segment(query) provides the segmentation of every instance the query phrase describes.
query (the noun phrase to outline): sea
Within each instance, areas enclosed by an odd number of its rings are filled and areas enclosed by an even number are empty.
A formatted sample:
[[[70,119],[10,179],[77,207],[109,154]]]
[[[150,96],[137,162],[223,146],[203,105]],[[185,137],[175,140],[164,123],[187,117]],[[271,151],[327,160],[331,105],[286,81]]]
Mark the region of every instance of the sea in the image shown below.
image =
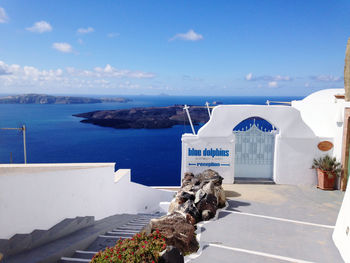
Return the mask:
[[[207,102],[212,103],[216,101],[226,104],[246,104],[265,105],[267,100],[274,101],[287,101],[304,99],[300,96],[278,97],[273,96],[265,97],[215,96],[211,97],[191,96],[123,96],[131,99],[132,101],[125,103],[75,104],[58,105],[52,104],[0,104],[0,128],[16,128],[26,125],[27,153],[27,163],[68,163],[91,162],[116,162],[116,169],[124,168],[131,169],[131,181],[149,186],[180,186],[181,168],[181,137],[183,133],[191,133],[191,127],[187,125],[177,125],[171,128],[163,129],[117,129],[81,123],[81,118],[74,117],[73,114],[88,112],[98,110],[107,110],[140,107],[181,105],[203,105]],[[24,163],[22,131],[17,130],[0,130],[0,163]],[[201,125],[197,125],[195,127],[196,133]]]

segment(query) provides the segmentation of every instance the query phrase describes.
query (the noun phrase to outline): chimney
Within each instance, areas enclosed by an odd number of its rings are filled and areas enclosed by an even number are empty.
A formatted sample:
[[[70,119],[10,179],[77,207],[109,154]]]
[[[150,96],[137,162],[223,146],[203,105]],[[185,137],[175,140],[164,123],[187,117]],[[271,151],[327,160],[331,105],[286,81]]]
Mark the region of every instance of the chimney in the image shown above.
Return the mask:
[[[350,38],[349,38],[347,43],[345,59],[344,74],[344,81],[345,97],[345,101],[350,101]]]

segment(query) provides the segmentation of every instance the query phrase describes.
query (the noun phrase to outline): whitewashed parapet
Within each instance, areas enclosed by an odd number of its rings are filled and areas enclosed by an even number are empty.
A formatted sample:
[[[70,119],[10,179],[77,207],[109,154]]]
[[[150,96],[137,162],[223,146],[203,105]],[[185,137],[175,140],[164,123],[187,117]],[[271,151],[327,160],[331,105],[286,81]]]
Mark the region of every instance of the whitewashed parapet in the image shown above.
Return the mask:
[[[114,175],[115,163],[100,163],[88,164],[80,163],[78,164],[12,164],[0,164],[0,239],[9,239],[13,234],[29,233],[35,229],[48,229],[66,218],[73,218],[79,216],[94,216],[96,220],[120,213],[146,213],[159,211],[159,202],[171,200],[173,196],[172,192],[155,189],[131,182],[129,170],[122,170]],[[118,180],[115,183],[116,176]]]
[[[198,137],[226,137],[231,135],[234,128],[237,125],[243,120],[256,116],[263,118],[279,129],[281,137],[298,138],[314,138],[315,136],[314,132],[305,124],[300,115],[300,111],[292,107],[286,106],[245,105],[220,105],[213,109],[211,118],[198,132]]]
[[[199,130],[197,135],[184,134],[182,137],[182,177],[185,172],[200,173],[204,168],[198,166],[198,163],[218,163],[220,166],[205,167],[206,169],[210,168],[219,172],[224,178],[224,183],[233,183],[235,175],[234,163],[235,153],[235,136],[232,131],[241,121],[253,117],[260,117],[266,120],[278,129],[278,133],[275,137],[273,168],[273,178],[276,183],[283,184],[303,184],[310,185],[316,183],[316,178],[313,170],[310,169],[314,157],[320,155],[317,145],[320,140],[311,129],[303,120],[299,110],[288,106],[243,105],[221,105],[214,108],[210,120]],[[208,149],[229,151],[229,156],[216,156],[211,159],[206,156],[190,156],[190,151],[192,149],[201,151]],[[221,166],[227,162],[228,166]]]
[[[337,220],[334,232],[333,233],[333,239],[341,255],[344,260],[344,262],[350,262],[350,249],[349,251],[350,245],[350,184],[348,184],[347,189],[345,193],[343,201]]]

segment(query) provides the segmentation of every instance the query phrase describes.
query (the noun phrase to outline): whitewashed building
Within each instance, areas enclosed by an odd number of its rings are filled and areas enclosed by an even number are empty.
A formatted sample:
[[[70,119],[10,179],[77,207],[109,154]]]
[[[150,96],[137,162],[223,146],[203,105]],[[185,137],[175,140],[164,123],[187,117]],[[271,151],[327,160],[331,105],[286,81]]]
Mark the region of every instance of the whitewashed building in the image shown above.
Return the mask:
[[[199,129],[198,134],[182,134],[182,176],[187,172],[198,173],[209,168],[218,171],[224,178],[224,183],[233,184],[237,178],[251,178],[265,180],[270,180],[278,184],[311,185],[316,185],[316,174],[314,170],[310,169],[314,158],[327,154],[335,157],[342,163],[343,169],[342,177],[338,186],[345,190],[345,184],[343,178],[348,178],[349,170],[350,118],[350,102],[344,101],[344,89],[329,89],[316,92],[299,101],[292,101],[290,106],[262,105],[221,105],[214,108],[209,121]],[[350,262],[350,202],[349,183],[344,198],[333,233],[333,240],[345,262]],[[259,125],[262,119],[270,124],[270,129],[266,130]]]
[[[316,184],[315,170],[310,169],[314,158],[327,154],[337,157],[339,161],[343,159],[346,168],[348,156],[343,156],[347,149],[341,148],[347,138],[348,106],[350,109],[350,103],[344,101],[344,89],[329,89],[316,92],[299,101],[292,101],[290,106],[272,105],[221,105],[214,108],[209,121],[199,129],[198,134],[182,134],[182,175],[186,172],[197,173],[209,168],[218,171],[224,178],[224,183],[232,183],[238,178],[269,179],[278,184]],[[270,124],[270,130],[260,124],[261,121]]]

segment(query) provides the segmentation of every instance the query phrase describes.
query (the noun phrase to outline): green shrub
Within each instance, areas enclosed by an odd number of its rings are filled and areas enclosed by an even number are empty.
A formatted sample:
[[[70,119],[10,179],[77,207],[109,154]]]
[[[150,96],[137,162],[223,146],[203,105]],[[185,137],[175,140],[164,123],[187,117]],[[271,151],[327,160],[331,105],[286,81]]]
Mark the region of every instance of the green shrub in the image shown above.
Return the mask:
[[[311,168],[315,169],[319,169],[325,172],[330,177],[334,176],[332,175],[340,176],[341,172],[341,163],[337,162],[336,158],[334,157],[330,157],[329,155],[325,155],[325,156],[318,158],[320,159],[315,159],[313,160],[313,164]]]
[[[101,251],[94,256],[91,263],[132,263],[136,262],[149,263],[154,263],[158,262],[159,258],[159,253],[166,248],[165,238],[157,230],[147,236],[145,233],[140,233],[135,235],[131,238],[118,241],[114,247],[108,247],[103,251]]]

